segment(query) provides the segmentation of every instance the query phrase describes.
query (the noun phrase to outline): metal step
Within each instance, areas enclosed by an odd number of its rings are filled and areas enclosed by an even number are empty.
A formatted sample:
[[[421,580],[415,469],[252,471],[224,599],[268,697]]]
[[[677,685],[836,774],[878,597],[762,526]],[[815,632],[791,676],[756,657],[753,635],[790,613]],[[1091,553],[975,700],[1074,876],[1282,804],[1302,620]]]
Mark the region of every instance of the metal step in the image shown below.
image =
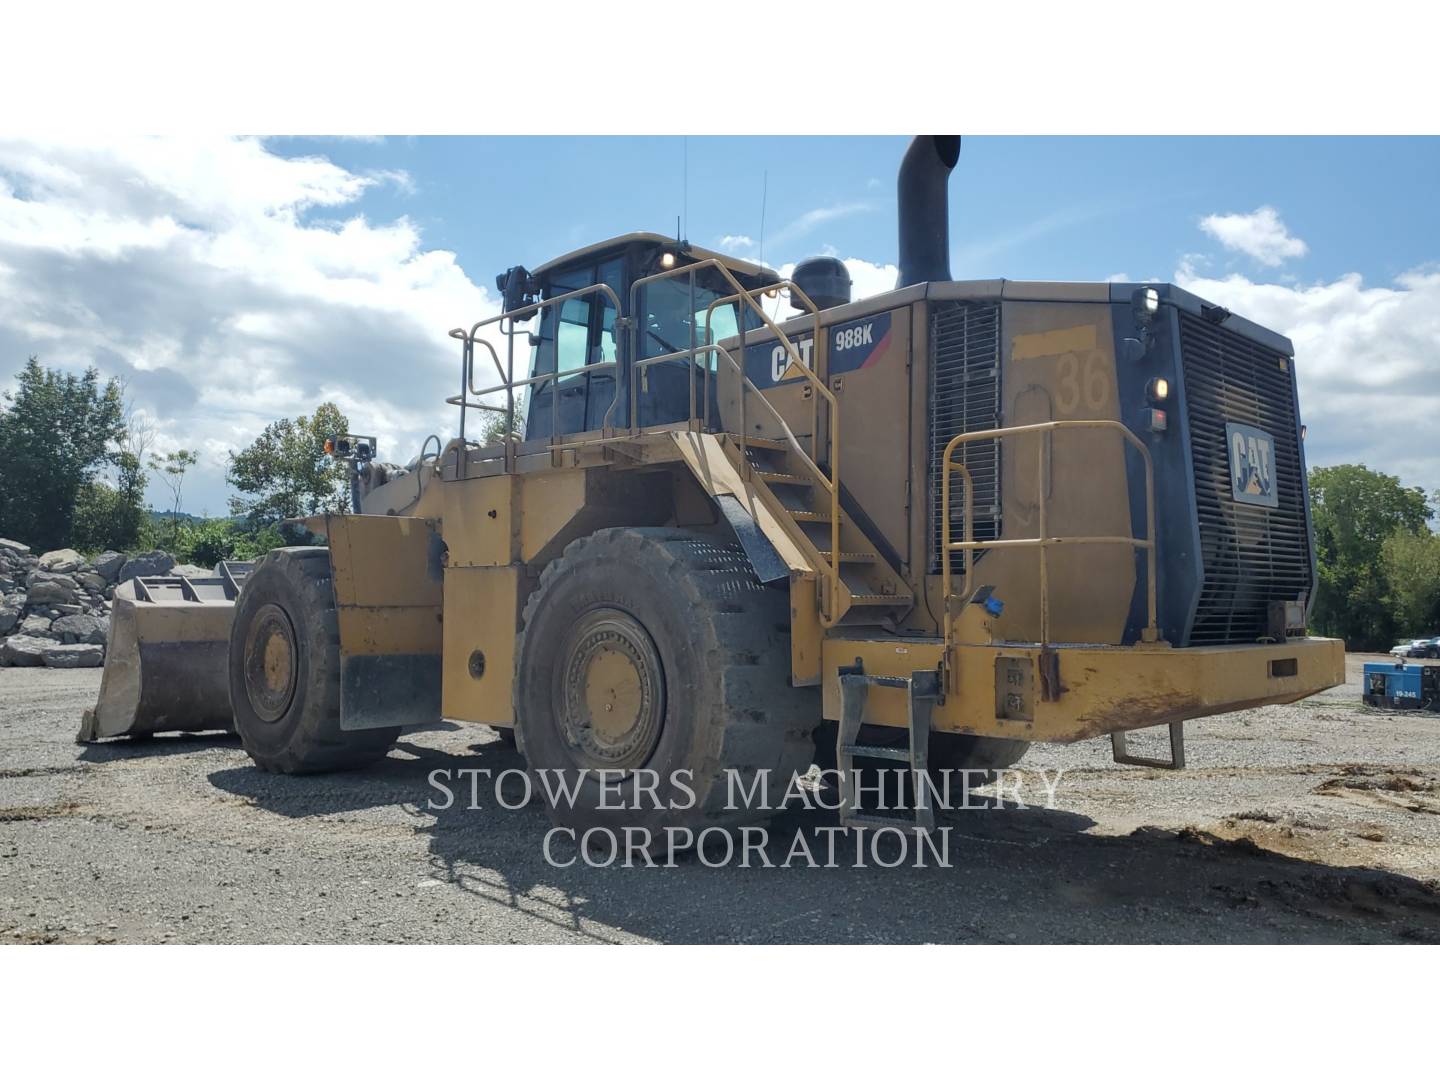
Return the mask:
[[[880,746],[869,746],[858,744],[848,744],[842,748],[844,753],[851,757],[857,757],[879,759],[890,759],[908,762],[910,758],[910,751],[908,747],[903,748]]]
[[[768,485],[781,485],[812,487],[816,484],[813,478],[787,473],[763,471],[756,469],[753,475]]]
[[[940,693],[939,673],[933,670],[915,671],[908,677],[866,675],[858,665],[841,671],[841,717],[837,739],[837,761],[840,777],[840,800],[839,817],[842,827],[907,827],[928,830],[934,827],[934,811],[930,803],[930,788],[923,778],[928,770],[928,747],[931,711]],[[852,784],[855,757],[904,761],[910,765],[913,791],[913,821],[867,813],[855,805]],[[866,745],[859,742],[859,734],[864,723],[866,702],[871,689],[878,686],[892,689],[903,688],[908,694],[908,747]]]
[[[851,606],[867,606],[871,607],[882,606],[909,606],[912,601],[908,598],[891,594],[876,594],[852,593],[850,599]]]
[[[832,519],[830,513],[825,511],[786,510],[796,522],[810,522],[829,523]]]
[[[787,451],[793,449],[787,440],[778,440],[754,436],[745,437],[742,444],[740,435],[731,435],[737,444],[747,448],[754,448],[768,450],[783,450]]]
[[[841,563],[878,563],[878,555],[874,553],[860,552],[847,552],[841,551],[840,558]],[[832,551],[823,549],[818,552],[828,563],[832,558]]]

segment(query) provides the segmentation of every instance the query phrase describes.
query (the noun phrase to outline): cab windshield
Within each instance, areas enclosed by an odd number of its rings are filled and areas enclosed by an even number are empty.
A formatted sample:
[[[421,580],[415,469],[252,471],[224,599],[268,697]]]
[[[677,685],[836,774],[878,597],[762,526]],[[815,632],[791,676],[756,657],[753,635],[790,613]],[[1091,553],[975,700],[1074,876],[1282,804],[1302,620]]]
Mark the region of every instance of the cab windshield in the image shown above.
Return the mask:
[[[639,306],[644,318],[640,358],[650,358],[680,352],[699,346],[709,343],[716,343],[738,334],[737,302],[733,300],[709,310],[711,304],[719,298],[734,295],[734,288],[713,270],[697,274],[693,289],[689,277],[681,276],[651,283],[640,290]],[[747,308],[746,330],[759,328],[759,319]],[[715,355],[709,352],[701,361],[715,367]]]

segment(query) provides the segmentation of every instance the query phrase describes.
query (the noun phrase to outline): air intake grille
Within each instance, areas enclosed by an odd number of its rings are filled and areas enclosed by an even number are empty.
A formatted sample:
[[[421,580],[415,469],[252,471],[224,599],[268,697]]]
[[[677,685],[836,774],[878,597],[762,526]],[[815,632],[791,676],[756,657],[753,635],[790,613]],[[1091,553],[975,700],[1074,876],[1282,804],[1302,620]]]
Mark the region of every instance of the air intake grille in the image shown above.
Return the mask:
[[[1267,633],[1269,602],[1304,597],[1311,588],[1310,552],[1293,387],[1293,364],[1284,355],[1183,311],[1180,315],[1181,357],[1190,430],[1204,578],[1189,645],[1252,644]],[[1247,424],[1261,429],[1274,439],[1277,508],[1239,503],[1232,496],[1226,423]]]
[[[942,515],[942,459],[946,445],[956,434],[999,427],[1000,397],[999,360],[999,305],[951,302],[933,304],[930,329],[931,354],[929,398],[930,420],[930,486],[932,537],[931,572],[939,572]],[[1000,526],[1000,451],[997,439],[962,444],[951,459],[968,466],[974,485],[974,539],[996,539]],[[952,477],[951,533],[956,542],[963,537],[963,485],[959,473]],[[960,569],[961,555],[952,554],[952,570]]]

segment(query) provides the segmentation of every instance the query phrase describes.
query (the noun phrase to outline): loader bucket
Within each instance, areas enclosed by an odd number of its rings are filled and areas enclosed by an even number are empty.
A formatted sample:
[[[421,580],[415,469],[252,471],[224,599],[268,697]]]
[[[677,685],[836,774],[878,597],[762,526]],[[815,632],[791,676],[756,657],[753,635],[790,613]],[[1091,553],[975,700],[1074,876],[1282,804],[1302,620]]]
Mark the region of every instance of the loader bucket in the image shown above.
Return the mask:
[[[77,743],[117,736],[143,736],[166,731],[230,730],[233,726],[228,687],[228,645],[235,600],[253,563],[221,562],[213,578],[141,577],[123,583],[115,588],[101,689],[95,707],[85,711]]]

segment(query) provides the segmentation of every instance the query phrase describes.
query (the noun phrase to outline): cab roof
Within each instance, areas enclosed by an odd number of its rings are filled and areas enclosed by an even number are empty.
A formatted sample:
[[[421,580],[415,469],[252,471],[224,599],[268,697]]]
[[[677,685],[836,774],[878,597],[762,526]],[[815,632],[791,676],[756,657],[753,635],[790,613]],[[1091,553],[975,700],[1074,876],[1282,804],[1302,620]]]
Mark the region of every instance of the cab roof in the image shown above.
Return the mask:
[[[620,252],[631,245],[646,244],[671,248],[683,256],[696,261],[715,259],[735,274],[767,281],[778,281],[779,277],[774,271],[764,266],[687,243],[677,242],[674,238],[650,232],[633,232],[598,242],[565,254],[538,266],[533,272],[536,277],[573,263],[597,256]]]

